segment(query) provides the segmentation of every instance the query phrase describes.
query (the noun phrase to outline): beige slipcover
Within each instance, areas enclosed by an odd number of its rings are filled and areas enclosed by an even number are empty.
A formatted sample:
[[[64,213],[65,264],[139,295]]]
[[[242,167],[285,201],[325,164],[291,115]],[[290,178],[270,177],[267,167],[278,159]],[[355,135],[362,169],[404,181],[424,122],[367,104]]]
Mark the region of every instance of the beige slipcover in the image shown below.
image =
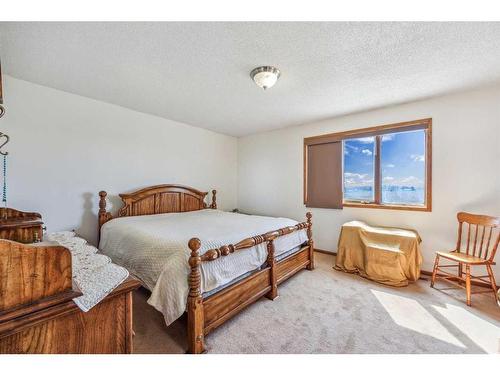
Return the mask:
[[[409,281],[416,281],[420,275],[420,267],[422,263],[422,258],[419,247],[421,240],[417,232],[413,230],[382,227],[373,227],[359,221],[347,222],[342,226],[334,269],[352,273],[358,273],[362,276],[380,283],[393,286],[407,286]]]

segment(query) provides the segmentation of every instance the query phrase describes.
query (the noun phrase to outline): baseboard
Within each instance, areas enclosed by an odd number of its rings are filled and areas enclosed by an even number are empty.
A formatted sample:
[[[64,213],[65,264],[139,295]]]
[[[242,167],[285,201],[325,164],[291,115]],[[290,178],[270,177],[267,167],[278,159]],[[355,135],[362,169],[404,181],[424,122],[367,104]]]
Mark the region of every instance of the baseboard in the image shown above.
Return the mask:
[[[338,254],[335,252],[329,251],[317,248],[314,248],[314,251],[319,253],[336,256]],[[428,276],[432,276],[432,272],[431,271],[421,270],[421,274]],[[484,286],[480,284],[480,282],[473,280],[471,280],[471,284],[473,285],[480,286]],[[497,284],[497,288],[500,289],[500,286],[498,285]]]
[[[322,249],[314,248],[314,251],[320,253],[326,254],[328,255],[332,255],[336,256],[338,254],[335,252],[324,250]]]

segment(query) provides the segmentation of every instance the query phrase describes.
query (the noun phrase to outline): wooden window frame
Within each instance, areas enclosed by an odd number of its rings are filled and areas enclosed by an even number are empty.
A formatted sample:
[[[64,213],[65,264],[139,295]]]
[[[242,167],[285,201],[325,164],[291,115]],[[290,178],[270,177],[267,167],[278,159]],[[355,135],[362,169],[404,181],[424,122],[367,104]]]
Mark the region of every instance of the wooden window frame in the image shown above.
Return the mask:
[[[374,173],[374,178],[375,198],[373,203],[343,201],[343,207],[385,209],[432,212],[432,118],[426,118],[413,121],[403,122],[333,133],[304,138],[304,173],[303,177],[304,189],[304,203],[306,203],[307,195],[307,147],[310,145],[343,141],[349,139],[367,137],[376,137],[375,148],[376,146]],[[414,130],[425,130],[425,168],[426,172],[425,177],[425,201],[423,206],[396,204],[385,204],[381,203],[381,185],[382,187],[380,162],[381,152],[381,137],[386,134],[408,131]]]

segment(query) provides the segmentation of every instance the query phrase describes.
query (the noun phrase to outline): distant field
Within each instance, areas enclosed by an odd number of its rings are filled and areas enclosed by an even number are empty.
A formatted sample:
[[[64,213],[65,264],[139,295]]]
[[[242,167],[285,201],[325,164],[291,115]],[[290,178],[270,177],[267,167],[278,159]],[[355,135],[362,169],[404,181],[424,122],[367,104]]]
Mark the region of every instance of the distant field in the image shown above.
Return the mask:
[[[382,203],[409,204],[424,205],[425,189],[421,187],[407,186],[398,186],[391,185],[382,187]],[[372,186],[359,186],[357,187],[344,187],[344,199],[348,200],[371,201],[375,198]]]

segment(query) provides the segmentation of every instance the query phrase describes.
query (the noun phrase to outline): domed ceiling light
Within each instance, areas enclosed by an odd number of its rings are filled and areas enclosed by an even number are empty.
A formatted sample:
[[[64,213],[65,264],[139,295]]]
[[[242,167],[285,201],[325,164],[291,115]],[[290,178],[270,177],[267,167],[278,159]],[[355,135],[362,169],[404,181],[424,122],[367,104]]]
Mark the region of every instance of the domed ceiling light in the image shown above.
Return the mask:
[[[265,90],[273,86],[277,81],[280,76],[280,72],[277,68],[270,66],[263,66],[255,68],[251,71],[250,75],[253,80],[257,85]]]

